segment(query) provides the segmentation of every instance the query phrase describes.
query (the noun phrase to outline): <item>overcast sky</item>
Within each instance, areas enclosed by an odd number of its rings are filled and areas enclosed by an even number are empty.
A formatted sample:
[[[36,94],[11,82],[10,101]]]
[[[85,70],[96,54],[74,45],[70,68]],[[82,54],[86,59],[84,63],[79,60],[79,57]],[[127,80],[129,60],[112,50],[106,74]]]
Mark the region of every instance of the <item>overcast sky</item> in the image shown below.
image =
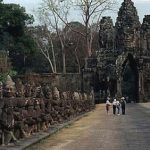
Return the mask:
[[[19,4],[24,7],[25,7],[25,8],[28,14],[29,13],[34,15],[33,9],[34,10],[36,10],[42,1],[43,0],[3,0],[4,3],[14,3]],[[131,0],[134,2],[136,9],[137,7],[138,14],[140,18],[141,23],[142,22],[144,15],[148,15],[149,14],[150,16],[150,0]],[[114,22],[116,19],[117,13],[113,13],[111,12],[106,14],[107,15],[108,15],[112,17]],[[120,2],[119,7],[118,5],[118,9],[120,7],[122,2],[123,2],[123,0],[119,0]],[[74,14],[74,19],[75,17],[77,21],[77,15]],[[103,15],[105,15],[104,13]]]

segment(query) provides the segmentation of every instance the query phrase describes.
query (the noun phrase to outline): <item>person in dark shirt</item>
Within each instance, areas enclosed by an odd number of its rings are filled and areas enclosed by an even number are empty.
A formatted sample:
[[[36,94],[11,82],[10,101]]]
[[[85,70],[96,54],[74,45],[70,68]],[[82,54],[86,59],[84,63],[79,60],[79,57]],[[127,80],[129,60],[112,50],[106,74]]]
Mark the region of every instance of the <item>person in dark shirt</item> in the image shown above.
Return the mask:
[[[121,105],[122,111],[122,115],[125,115],[126,102],[124,97],[122,97],[121,100]]]

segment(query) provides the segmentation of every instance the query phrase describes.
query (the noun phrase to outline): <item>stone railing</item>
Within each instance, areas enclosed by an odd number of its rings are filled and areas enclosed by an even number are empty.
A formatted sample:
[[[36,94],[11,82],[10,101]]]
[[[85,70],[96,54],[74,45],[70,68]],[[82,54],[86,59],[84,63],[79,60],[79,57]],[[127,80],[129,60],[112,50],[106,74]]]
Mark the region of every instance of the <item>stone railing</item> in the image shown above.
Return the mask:
[[[36,132],[43,131],[41,130],[46,130],[53,125],[57,125],[57,124],[65,122],[74,118],[75,117],[91,110],[94,108],[94,102],[93,95],[84,93],[66,91],[68,92],[59,92],[56,87],[56,89],[49,93],[47,92],[44,96],[38,95],[38,91],[35,96],[34,94],[30,97],[26,96],[22,97],[4,97],[0,99],[0,134],[1,144],[6,145],[12,142],[14,142],[22,138],[25,138],[31,136]]]

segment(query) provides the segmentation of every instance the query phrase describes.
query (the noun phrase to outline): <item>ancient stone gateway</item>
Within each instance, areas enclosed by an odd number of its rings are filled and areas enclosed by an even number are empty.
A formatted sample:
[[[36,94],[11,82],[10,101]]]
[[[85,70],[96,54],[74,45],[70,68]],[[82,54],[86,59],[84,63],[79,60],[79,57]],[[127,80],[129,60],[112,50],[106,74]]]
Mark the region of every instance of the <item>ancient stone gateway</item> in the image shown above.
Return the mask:
[[[119,56],[116,61],[116,67],[117,81],[117,96],[120,97],[123,95],[126,96],[128,96],[130,100],[129,99],[129,103],[131,100],[135,102],[139,102],[139,71],[138,65],[136,61],[136,60],[131,53],[127,53]]]
[[[100,22],[99,39],[99,45],[100,49],[90,58],[86,62],[86,66],[83,72],[84,79],[83,81],[84,89],[87,90],[87,87],[93,87],[95,94],[96,103],[105,102],[107,96],[116,97],[125,96],[129,97],[129,102],[132,101],[137,102],[150,101],[150,15],[145,15],[145,17],[142,24],[140,23],[138,14],[133,2],[130,0],[124,0],[118,12],[117,20],[114,27],[111,17],[103,17]]]

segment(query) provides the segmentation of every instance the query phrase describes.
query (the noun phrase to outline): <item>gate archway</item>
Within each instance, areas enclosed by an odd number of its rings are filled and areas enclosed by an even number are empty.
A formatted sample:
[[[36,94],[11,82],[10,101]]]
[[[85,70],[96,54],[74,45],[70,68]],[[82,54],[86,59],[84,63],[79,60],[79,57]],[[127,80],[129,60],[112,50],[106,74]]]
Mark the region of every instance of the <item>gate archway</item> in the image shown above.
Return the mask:
[[[133,101],[135,102],[139,102],[139,77],[138,66],[135,59],[131,53],[126,53],[128,54],[123,54],[118,57],[116,65],[117,69],[116,71],[118,76],[117,81],[117,95],[118,97],[123,96],[129,97],[129,102]]]

